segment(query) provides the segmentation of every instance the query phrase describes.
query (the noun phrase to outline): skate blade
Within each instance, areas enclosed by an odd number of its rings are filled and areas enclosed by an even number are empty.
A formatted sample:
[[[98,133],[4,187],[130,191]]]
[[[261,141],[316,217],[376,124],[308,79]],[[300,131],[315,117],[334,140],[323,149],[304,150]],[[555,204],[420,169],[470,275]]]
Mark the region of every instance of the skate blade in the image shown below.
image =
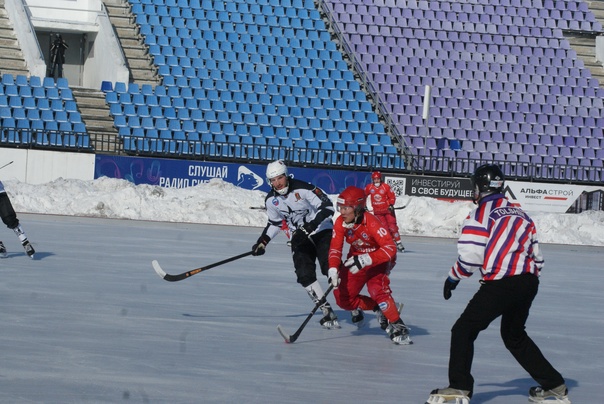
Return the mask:
[[[469,398],[465,397],[444,396],[442,395],[431,395],[428,399],[425,404],[470,404]]]
[[[546,404],[571,404],[571,402],[568,397],[557,397],[537,398],[529,397],[529,403]]]
[[[393,343],[397,345],[412,345],[413,343],[413,341],[408,337],[402,340],[398,341],[393,340]]]
[[[341,327],[338,321],[331,321],[323,324],[322,325],[323,328],[326,329],[332,330],[333,329],[340,329]]]

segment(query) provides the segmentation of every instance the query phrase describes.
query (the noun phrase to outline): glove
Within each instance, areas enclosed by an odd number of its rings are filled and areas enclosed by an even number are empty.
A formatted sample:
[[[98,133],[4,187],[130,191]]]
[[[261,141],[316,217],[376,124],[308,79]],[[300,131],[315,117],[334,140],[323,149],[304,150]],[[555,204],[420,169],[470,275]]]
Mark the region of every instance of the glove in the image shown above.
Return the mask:
[[[452,295],[452,290],[454,290],[457,286],[459,282],[459,280],[451,279],[453,278],[449,277],[445,280],[443,294],[445,300],[448,300]]]
[[[300,226],[296,229],[292,235],[291,239],[292,249],[304,243],[309,239],[311,234],[314,230],[309,222],[305,224]]]
[[[358,273],[360,269],[361,269],[372,264],[372,260],[368,253],[364,253],[366,254],[356,255],[349,258],[344,262],[344,266],[349,268],[350,272],[354,274]]]
[[[270,239],[267,235],[262,235],[252,247],[252,256],[256,256],[263,255],[265,252],[265,248],[268,243],[269,243]]]
[[[333,267],[328,269],[328,279],[330,284],[334,286],[334,288],[337,288],[340,282],[340,279],[338,275],[338,271],[337,268]]]
[[[394,209],[395,210],[393,205],[389,205],[388,210],[392,213],[394,213]]]

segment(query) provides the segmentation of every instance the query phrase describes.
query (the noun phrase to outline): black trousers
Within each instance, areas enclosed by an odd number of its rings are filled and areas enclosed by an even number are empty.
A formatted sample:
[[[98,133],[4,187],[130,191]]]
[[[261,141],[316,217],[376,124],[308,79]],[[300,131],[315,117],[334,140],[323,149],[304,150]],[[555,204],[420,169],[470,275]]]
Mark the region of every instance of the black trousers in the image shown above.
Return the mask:
[[[304,287],[308,286],[317,280],[316,273],[316,261],[318,260],[322,275],[328,276],[328,256],[332,234],[332,230],[328,229],[311,236],[312,240],[307,238],[302,244],[296,246],[292,241],[292,254],[295,271],[297,278],[297,282]]]
[[[0,217],[5,225],[9,228],[12,229],[16,228],[19,224],[19,220],[17,218],[16,214],[9,198],[6,192],[0,192]]]
[[[525,326],[532,302],[538,291],[539,280],[537,276],[530,274],[509,277],[496,281],[484,282],[468,304],[466,308],[452,328],[449,367],[449,386],[457,389],[473,391],[474,380],[471,374],[471,369],[474,352],[474,342],[480,332],[488,327],[492,321],[501,316],[500,333],[505,346],[519,363],[539,385],[546,389],[551,389],[564,383],[562,376],[547,360],[533,341],[526,333]]]

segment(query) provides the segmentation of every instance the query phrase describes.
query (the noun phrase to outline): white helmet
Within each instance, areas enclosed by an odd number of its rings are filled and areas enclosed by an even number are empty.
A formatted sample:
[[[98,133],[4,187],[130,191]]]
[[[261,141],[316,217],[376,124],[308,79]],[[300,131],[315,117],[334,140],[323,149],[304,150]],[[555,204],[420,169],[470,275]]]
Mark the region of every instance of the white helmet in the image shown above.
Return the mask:
[[[281,160],[277,160],[272,162],[267,165],[266,176],[270,184],[270,179],[283,175],[288,176],[288,170],[286,164]],[[288,190],[288,185],[283,188],[279,190],[274,190],[281,195],[287,194]]]

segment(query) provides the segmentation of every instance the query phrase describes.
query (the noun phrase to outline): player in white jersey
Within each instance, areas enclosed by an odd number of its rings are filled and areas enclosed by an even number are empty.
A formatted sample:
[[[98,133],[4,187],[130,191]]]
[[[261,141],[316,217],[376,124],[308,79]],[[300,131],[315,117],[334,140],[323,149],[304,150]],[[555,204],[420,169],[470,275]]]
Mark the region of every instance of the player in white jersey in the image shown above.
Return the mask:
[[[531,218],[519,208],[513,206],[504,196],[504,175],[498,166],[487,164],[477,168],[472,177],[476,207],[464,221],[461,235],[458,241],[458,259],[451,269],[444,285],[443,295],[447,301],[461,279],[468,278],[475,272],[481,272],[480,287],[452,328],[449,364],[449,384],[447,388],[433,390],[427,404],[448,403],[468,404],[472,395],[474,382],[471,372],[474,350],[474,342],[480,332],[488,327],[496,318],[501,317],[500,333],[505,346],[519,363],[540,386],[529,389],[529,402],[537,403],[552,402],[569,404],[566,385],[562,376],[547,360],[525,330],[531,304],[538,291],[539,275],[544,263],[539,247],[535,225]]]
[[[6,191],[2,182],[0,180],[0,216],[4,224],[16,234],[26,253],[30,258],[34,258],[35,251],[33,247],[30,243],[22,228]],[[7,257],[7,250],[1,240],[0,242],[0,257],[3,258]]]
[[[332,219],[334,212],[333,204],[327,195],[319,188],[309,183],[289,177],[287,167],[283,161],[278,160],[268,164],[266,174],[272,189],[267,195],[265,200],[268,222],[262,233],[252,248],[252,255],[261,255],[265,253],[266,246],[276,235],[282,231],[282,221],[286,221],[291,234],[291,245],[293,262],[298,283],[303,286],[313,301],[317,303],[324,293],[316,275],[316,262],[318,260],[322,275],[328,276],[328,257],[333,225]],[[321,306],[324,316],[320,322],[323,327],[331,329],[340,327],[336,315],[328,302]]]

